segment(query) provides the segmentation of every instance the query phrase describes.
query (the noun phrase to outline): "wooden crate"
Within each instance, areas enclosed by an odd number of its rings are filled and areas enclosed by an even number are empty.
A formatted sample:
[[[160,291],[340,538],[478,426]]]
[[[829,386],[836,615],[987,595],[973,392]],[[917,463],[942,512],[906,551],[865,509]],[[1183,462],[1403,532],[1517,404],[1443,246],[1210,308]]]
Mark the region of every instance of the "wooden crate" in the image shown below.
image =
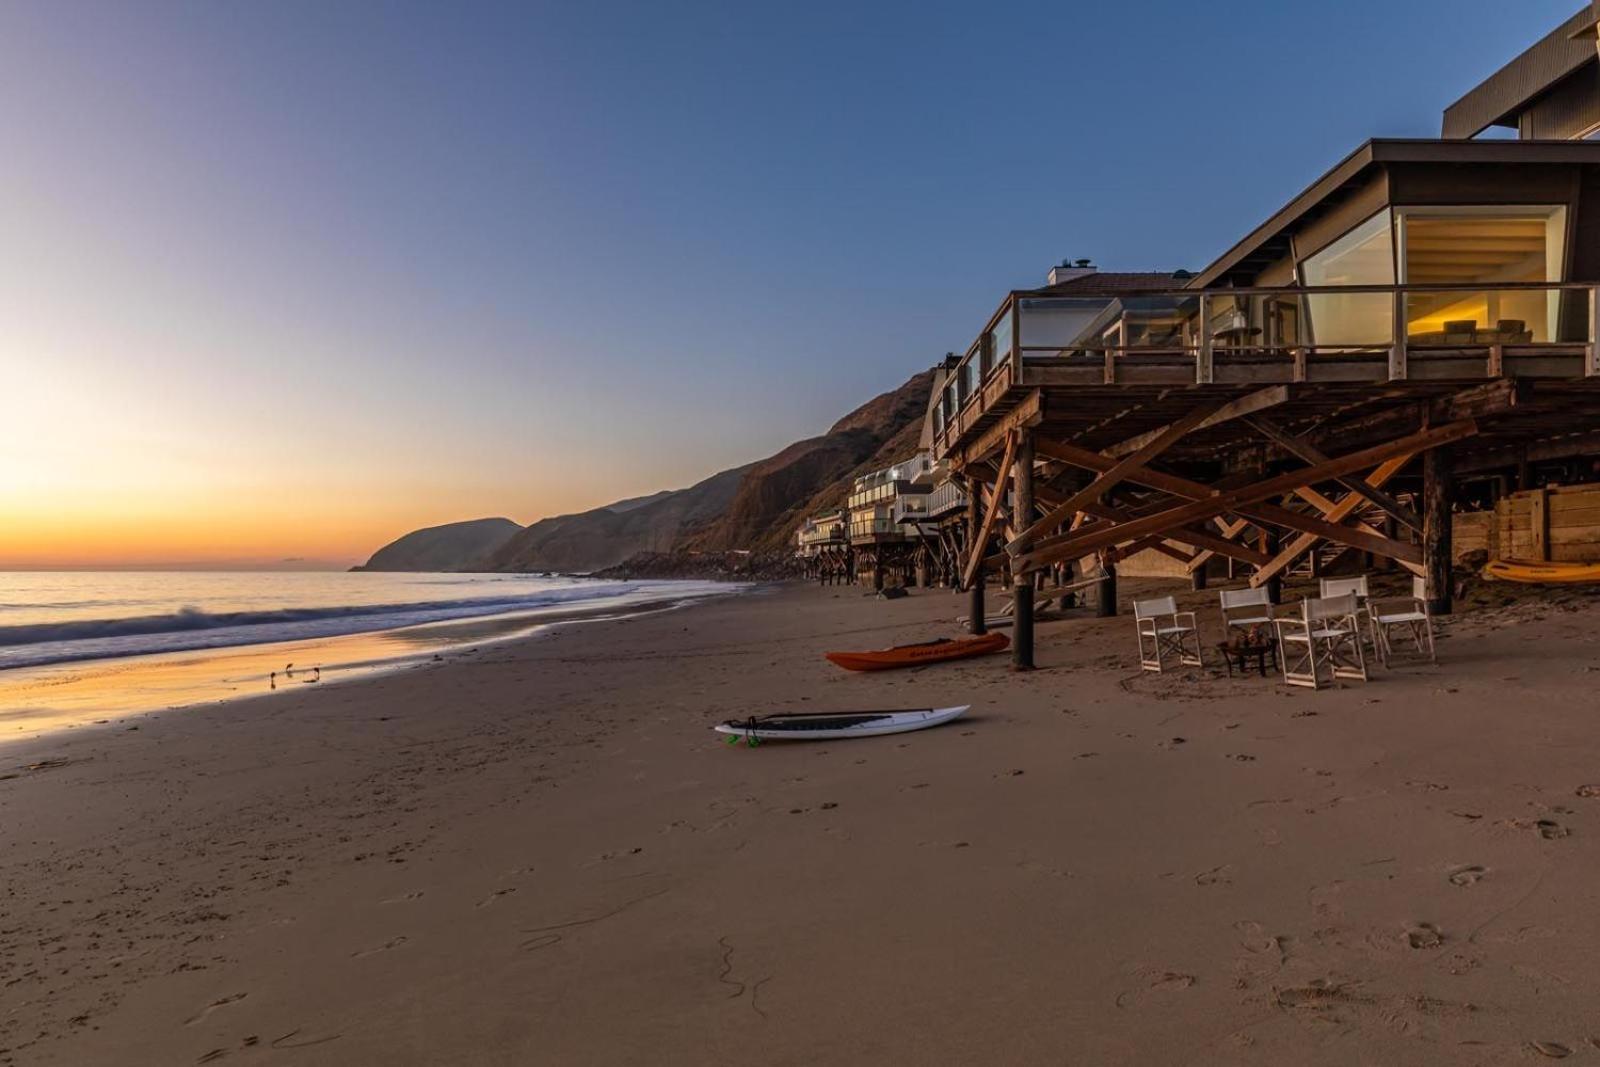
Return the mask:
[[[1490,553],[1497,558],[1529,561],[1600,562],[1600,483],[1569,486],[1554,486],[1517,493],[1499,500],[1494,513],[1495,550]],[[1458,515],[1455,530],[1461,530]]]

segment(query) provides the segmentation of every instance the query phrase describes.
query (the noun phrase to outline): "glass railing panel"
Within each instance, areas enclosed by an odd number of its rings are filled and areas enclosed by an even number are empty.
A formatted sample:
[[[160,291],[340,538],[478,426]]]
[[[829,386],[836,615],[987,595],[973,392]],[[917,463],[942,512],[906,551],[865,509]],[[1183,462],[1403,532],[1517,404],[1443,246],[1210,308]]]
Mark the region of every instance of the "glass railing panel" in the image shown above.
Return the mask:
[[[1049,351],[1067,348],[1079,340],[1112,303],[1111,297],[1040,297],[1019,299],[1017,303],[1020,344],[1026,354],[1045,354]]]
[[[1308,343],[1320,350],[1347,348],[1356,349],[1387,347],[1394,343],[1394,306],[1392,293],[1381,292],[1311,293],[1305,295],[1306,319],[1304,333]]]
[[[1197,338],[1198,294],[1172,294],[1168,295],[1126,297],[1120,300],[1120,343],[1127,348],[1186,349],[1194,347]]]
[[[997,367],[1009,358],[1012,352],[1012,311],[1006,311],[989,332],[989,337],[991,357],[990,368]]]

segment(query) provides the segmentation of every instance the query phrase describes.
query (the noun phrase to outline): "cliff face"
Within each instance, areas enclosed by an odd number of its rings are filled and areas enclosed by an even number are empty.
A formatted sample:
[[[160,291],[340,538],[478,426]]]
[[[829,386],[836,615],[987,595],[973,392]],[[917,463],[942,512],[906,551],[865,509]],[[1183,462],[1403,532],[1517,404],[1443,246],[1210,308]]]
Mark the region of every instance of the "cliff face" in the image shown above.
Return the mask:
[[[801,521],[812,513],[845,504],[854,477],[908,456],[916,451],[932,384],[932,370],[913,377],[897,389],[880,395],[841,419],[823,436],[798,442],[748,468],[724,514],[684,541],[680,549],[707,552],[735,550],[778,551],[788,548]]]
[[[721,472],[687,489],[663,492],[576,514],[549,518],[533,524],[503,544],[489,559],[490,570],[588,572],[610,567],[638,554],[672,552],[688,531],[709,522],[727,509],[746,467]]]
[[[381,548],[363,565],[351,569],[359,571],[456,571],[484,569],[486,557],[523,528],[507,518],[488,518],[453,523],[411,532]]]
[[[916,451],[933,379],[930,370],[881,395],[842,418],[823,435],[797,442],[765,459],[713,475],[692,487],[634,498],[578,514],[548,518],[512,534],[485,555],[486,570],[595,572],[649,556],[652,570],[685,574],[717,573],[728,553],[752,553],[759,557],[786,557],[796,529],[806,516],[844,504],[855,476],[910,456]]]

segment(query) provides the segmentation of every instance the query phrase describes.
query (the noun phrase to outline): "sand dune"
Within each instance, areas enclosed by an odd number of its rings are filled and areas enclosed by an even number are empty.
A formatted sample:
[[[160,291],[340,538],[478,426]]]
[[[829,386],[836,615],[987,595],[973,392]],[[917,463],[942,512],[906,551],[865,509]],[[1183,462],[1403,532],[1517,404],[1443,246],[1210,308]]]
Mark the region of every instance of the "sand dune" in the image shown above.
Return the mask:
[[[173,713],[1,749],[0,1064],[387,1064],[671,1063],[1498,1064],[1600,1056],[1594,867],[1600,858],[1599,599],[1541,608],[1522,602],[1458,618],[1440,643],[1441,666],[1381,672],[1373,682],[1315,694],[1210,671],[1140,675],[1127,619],[1042,624],[1038,673],[1011,675],[1003,657],[906,673],[847,675],[820,661],[822,650],[937,637],[962,604],[942,591],[881,603],[845,590],[794,588],[619,623],[582,626],[379,679]],[[969,719],[927,733],[835,744],[722,746],[706,727],[750,710],[973,703]]]

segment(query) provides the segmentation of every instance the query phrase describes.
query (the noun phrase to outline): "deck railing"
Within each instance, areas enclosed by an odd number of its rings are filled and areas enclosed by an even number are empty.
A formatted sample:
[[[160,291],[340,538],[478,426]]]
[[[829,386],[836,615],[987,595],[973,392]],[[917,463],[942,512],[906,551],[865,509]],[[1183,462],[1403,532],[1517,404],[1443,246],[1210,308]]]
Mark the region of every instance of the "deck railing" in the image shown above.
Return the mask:
[[[1103,366],[1105,383],[1117,381],[1117,366],[1152,362],[1191,365],[1195,384],[1212,384],[1218,361],[1285,363],[1301,369],[1320,360],[1366,356],[1385,356],[1389,380],[1408,378],[1408,357],[1473,353],[1486,357],[1489,376],[1502,374],[1502,355],[1581,350],[1584,376],[1600,376],[1600,284],[1573,282],[1150,290],[1091,296],[1065,296],[1047,291],[1017,291],[1009,294],[953,371],[934,417],[942,441],[959,434],[969,407],[985,408],[989,397],[1023,381],[1025,366],[1063,362]]]

